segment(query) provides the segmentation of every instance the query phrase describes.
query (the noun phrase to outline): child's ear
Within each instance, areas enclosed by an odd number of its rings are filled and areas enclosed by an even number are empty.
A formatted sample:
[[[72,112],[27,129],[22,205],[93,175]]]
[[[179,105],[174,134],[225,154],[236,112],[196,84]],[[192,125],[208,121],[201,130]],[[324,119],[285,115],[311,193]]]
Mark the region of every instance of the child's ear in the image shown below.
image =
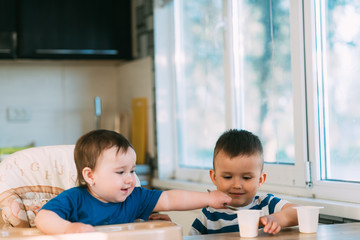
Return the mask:
[[[258,187],[261,187],[265,182],[267,176],[266,173],[264,173],[262,172],[259,179],[259,183]]]
[[[218,185],[216,183],[216,177],[215,170],[214,169],[210,169],[209,172],[210,177],[214,185]]]
[[[93,186],[95,184],[95,180],[94,178],[92,169],[88,167],[86,167],[82,170],[82,174],[84,179],[88,184],[88,185]]]

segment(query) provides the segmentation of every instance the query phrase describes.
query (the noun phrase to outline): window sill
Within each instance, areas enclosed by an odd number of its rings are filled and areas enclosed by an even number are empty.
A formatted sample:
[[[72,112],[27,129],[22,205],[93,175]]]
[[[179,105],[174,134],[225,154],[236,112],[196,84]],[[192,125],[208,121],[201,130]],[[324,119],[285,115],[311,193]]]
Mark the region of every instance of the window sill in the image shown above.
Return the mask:
[[[293,203],[304,205],[323,206],[324,208],[320,210],[321,215],[322,214],[344,218],[358,220],[360,220],[360,204],[349,203],[345,202],[335,201],[322,199],[318,199],[302,197],[288,195],[278,194],[275,195],[281,198],[285,199]],[[152,185],[154,188],[167,190],[170,189],[175,189],[197,191],[207,191],[207,189],[214,190],[216,189],[214,185],[210,184],[190,182],[178,180],[168,179],[161,179],[153,178],[152,181]],[[259,191],[258,194],[262,194],[266,192]]]

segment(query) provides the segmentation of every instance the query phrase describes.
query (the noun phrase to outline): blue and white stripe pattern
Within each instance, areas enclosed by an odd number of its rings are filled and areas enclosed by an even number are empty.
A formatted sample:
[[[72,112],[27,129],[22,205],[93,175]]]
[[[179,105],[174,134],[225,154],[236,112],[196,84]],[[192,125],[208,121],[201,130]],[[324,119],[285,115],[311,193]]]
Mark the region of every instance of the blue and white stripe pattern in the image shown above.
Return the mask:
[[[239,231],[238,225],[237,216],[236,212],[228,209],[216,209],[210,207],[206,208],[203,208],[201,213],[198,217],[193,223],[190,231],[190,235],[211,234],[218,233],[235,232]],[[288,201],[275,197],[271,194],[267,194],[266,196],[255,196],[253,202],[247,206],[243,207],[239,209],[263,209],[263,215],[269,215],[276,212],[281,211],[282,208]]]

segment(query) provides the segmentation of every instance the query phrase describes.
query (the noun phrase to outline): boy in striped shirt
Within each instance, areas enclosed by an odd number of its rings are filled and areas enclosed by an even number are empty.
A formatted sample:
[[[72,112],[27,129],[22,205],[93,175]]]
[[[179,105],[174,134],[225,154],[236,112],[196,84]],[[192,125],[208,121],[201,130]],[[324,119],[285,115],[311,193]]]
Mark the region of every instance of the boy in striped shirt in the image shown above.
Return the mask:
[[[210,178],[219,191],[222,191],[232,198],[231,206],[241,209],[263,209],[263,215],[260,219],[259,225],[263,227],[263,231],[272,234],[276,234],[284,227],[298,225],[296,209],[292,208],[296,205],[276,197],[272,194],[268,194],[264,196],[256,196],[257,190],[266,181],[266,175],[263,171],[263,150],[261,142],[257,136],[245,130],[240,130],[232,129],[222,134],[218,140],[214,150],[213,167],[210,171]],[[193,222],[190,235],[221,233],[239,231],[236,212],[229,209],[215,209],[208,207],[203,209],[199,217]]]

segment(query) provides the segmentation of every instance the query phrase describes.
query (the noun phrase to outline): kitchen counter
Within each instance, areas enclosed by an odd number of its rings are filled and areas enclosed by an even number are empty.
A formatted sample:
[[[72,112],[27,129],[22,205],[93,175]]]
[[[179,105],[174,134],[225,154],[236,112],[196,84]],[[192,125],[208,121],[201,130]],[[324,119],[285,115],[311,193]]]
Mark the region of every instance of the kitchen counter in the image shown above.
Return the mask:
[[[305,239],[309,240],[314,239],[335,240],[356,239],[360,239],[360,223],[345,223],[343,224],[339,224],[319,225],[317,233],[310,234],[300,233],[298,227],[285,228],[281,230],[278,234],[274,235],[270,235],[265,233],[260,230],[258,237],[254,238],[240,238],[239,232],[220,234],[216,234],[193,236],[184,236],[182,240],[225,240],[254,239],[254,240],[258,239],[267,240],[271,239],[292,240]]]

